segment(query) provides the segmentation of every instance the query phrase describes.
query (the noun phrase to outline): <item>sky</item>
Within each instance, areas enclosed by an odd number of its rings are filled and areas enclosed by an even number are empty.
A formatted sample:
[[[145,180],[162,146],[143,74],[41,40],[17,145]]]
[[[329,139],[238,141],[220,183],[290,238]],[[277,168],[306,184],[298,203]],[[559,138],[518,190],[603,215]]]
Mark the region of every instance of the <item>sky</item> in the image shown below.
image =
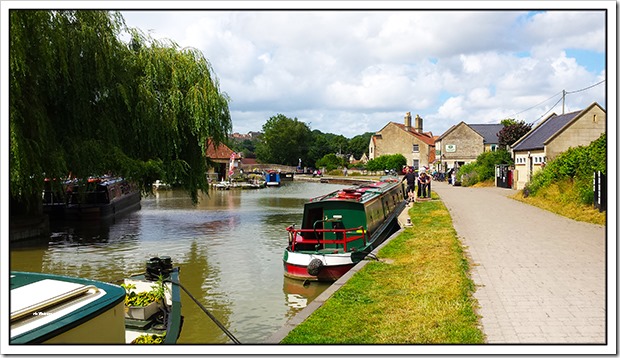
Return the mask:
[[[576,9],[571,11],[530,9],[517,10],[454,10],[445,8],[438,11],[405,9],[391,11],[387,9],[372,10],[290,9],[277,11],[237,9],[231,11],[195,9],[189,11],[148,9],[120,11],[128,26],[137,28],[159,40],[172,40],[181,47],[192,47],[201,51],[211,64],[220,84],[220,90],[229,94],[233,132],[259,131],[270,117],[280,114],[306,122],[312,129],[351,137],[368,132],[377,132],[389,122],[403,122],[406,112],[423,117],[424,130],[439,135],[461,121],[472,124],[496,123],[505,118],[536,122],[552,113],[562,114],[562,90],[567,91],[564,112],[584,109],[594,101],[606,108],[606,56],[607,34],[605,11]]]

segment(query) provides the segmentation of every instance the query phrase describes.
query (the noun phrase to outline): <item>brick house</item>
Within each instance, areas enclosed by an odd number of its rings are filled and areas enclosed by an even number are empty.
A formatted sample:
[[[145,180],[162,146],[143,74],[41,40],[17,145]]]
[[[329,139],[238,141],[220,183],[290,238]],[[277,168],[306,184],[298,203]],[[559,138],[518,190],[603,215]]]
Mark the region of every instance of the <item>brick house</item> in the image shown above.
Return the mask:
[[[512,155],[515,163],[515,170],[514,181],[518,190],[523,189],[526,183],[530,181],[534,173],[542,168],[546,162],[553,159],[558,155],[571,147],[576,147],[582,145],[586,146],[601,136],[606,130],[606,112],[598,103],[594,102],[585,109],[561,115],[553,113],[511,146]]]
[[[437,161],[440,163],[440,166],[443,171],[456,167],[475,161],[478,156],[484,152],[497,150],[498,144],[498,133],[503,128],[503,124],[467,124],[463,121],[448,129],[445,133],[440,136],[435,143]]]
[[[207,158],[207,175],[211,181],[219,181],[226,180],[231,169],[231,162],[232,164],[232,169],[239,167],[241,156],[222,143],[216,146],[210,139],[207,142],[205,153]]]
[[[372,136],[369,145],[369,159],[374,159],[382,155],[402,154],[407,160],[407,165],[416,168],[423,166],[428,166],[435,161],[435,150],[434,145],[435,139],[431,132],[423,132],[423,119],[418,115],[416,115],[414,128],[412,126],[411,119],[411,113],[407,112],[403,124],[400,123],[390,122]]]

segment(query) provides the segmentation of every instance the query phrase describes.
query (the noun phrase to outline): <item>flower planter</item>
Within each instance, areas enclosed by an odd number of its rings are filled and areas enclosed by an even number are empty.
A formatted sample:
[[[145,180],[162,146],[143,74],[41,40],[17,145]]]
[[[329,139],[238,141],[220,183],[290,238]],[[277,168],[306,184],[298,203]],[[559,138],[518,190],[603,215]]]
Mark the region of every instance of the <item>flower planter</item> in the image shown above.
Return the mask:
[[[153,302],[148,305],[143,307],[131,306],[127,307],[127,309],[125,313],[125,317],[128,318],[141,320],[145,320],[149,318],[154,314],[158,312],[159,308],[159,304],[157,302]]]

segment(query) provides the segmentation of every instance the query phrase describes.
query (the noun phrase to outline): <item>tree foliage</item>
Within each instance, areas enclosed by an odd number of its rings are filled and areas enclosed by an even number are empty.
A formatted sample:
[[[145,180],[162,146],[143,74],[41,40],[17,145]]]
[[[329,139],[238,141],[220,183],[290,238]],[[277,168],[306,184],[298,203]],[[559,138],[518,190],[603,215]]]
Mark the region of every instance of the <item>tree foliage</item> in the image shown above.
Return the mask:
[[[345,154],[348,153],[348,140],[345,136],[328,133],[324,133],[318,130],[313,130],[311,141],[309,145],[306,162],[310,165],[319,165],[315,163],[328,154],[335,153]]]
[[[232,140],[227,144],[233,151],[238,152],[242,152],[245,158],[257,158],[255,153],[258,140],[257,138],[254,139],[245,139],[240,141],[236,140]]]
[[[344,158],[340,157],[333,153],[332,153],[325,155],[323,158],[319,159],[316,163],[316,167],[319,168],[326,168],[326,171],[331,171],[338,168],[338,167],[342,167],[346,166],[346,164]]]
[[[530,131],[532,127],[532,123],[528,124],[523,121],[517,121],[513,119],[505,119],[500,122],[505,126],[498,132],[498,143],[501,148],[506,148],[514,143]]]
[[[312,135],[310,129],[305,123],[298,120],[297,118],[291,119],[281,114],[274,115],[263,125],[261,138],[257,145],[256,152],[257,157],[261,162],[294,166],[297,166],[300,158],[303,162],[307,162],[307,152],[310,145]]]
[[[389,170],[393,169],[398,172],[406,165],[407,161],[405,157],[401,154],[394,154],[392,155],[383,155],[373,159],[369,160],[366,165],[366,169],[372,172],[378,171]]]
[[[363,155],[368,152],[369,145],[371,137],[374,135],[374,132],[367,132],[363,134],[355,136],[349,140],[349,146],[348,146],[350,154],[352,154],[356,159],[360,159]]]
[[[138,29],[127,29],[120,13],[94,10],[62,11],[14,10],[9,13],[10,41],[9,65],[10,193],[12,200],[32,208],[40,201],[44,177],[64,178],[69,174],[79,178],[109,173],[122,176],[140,183],[144,190],[150,190],[151,183],[156,179],[180,183],[196,202],[198,190],[206,190],[204,146],[207,137],[221,142],[232,128],[228,106],[229,97],[219,90],[219,83],[209,63],[198,50],[180,48],[174,42],[164,43],[147,38]],[[131,39],[127,44],[120,40],[122,32],[129,34]]]
[[[351,155],[358,159],[367,152],[370,139],[373,133],[369,132],[362,135],[358,135],[350,139],[343,136],[331,133],[324,133],[319,130],[312,130],[310,139],[305,145],[298,159],[302,158],[302,166],[310,167],[315,166],[317,162],[329,154],[334,154],[338,153],[343,155],[347,158]],[[259,149],[259,145],[260,139],[256,139],[239,141],[232,140],[229,145],[232,149],[238,152],[243,152],[245,157],[257,157],[256,152],[262,150],[260,160],[264,162],[268,159],[265,152],[266,148]],[[284,146],[283,151],[289,151],[289,148]],[[277,165],[283,163],[273,163]]]

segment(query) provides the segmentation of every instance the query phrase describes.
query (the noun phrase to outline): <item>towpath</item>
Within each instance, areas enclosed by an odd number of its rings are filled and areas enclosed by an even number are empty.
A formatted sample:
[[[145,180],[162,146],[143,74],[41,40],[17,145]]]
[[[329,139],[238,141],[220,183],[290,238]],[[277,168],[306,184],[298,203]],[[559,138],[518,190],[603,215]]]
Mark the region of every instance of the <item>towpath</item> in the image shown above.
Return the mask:
[[[432,188],[441,198],[451,214],[454,226],[472,261],[472,278],[477,287],[474,296],[479,301],[482,327],[488,343],[528,344],[532,343],[555,344],[569,343],[578,344],[606,344],[606,229],[602,226],[574,221],[538,208],[507,198],[516,191],[500,188],[476,188],[454,187],[442,182],[434,182]]]

